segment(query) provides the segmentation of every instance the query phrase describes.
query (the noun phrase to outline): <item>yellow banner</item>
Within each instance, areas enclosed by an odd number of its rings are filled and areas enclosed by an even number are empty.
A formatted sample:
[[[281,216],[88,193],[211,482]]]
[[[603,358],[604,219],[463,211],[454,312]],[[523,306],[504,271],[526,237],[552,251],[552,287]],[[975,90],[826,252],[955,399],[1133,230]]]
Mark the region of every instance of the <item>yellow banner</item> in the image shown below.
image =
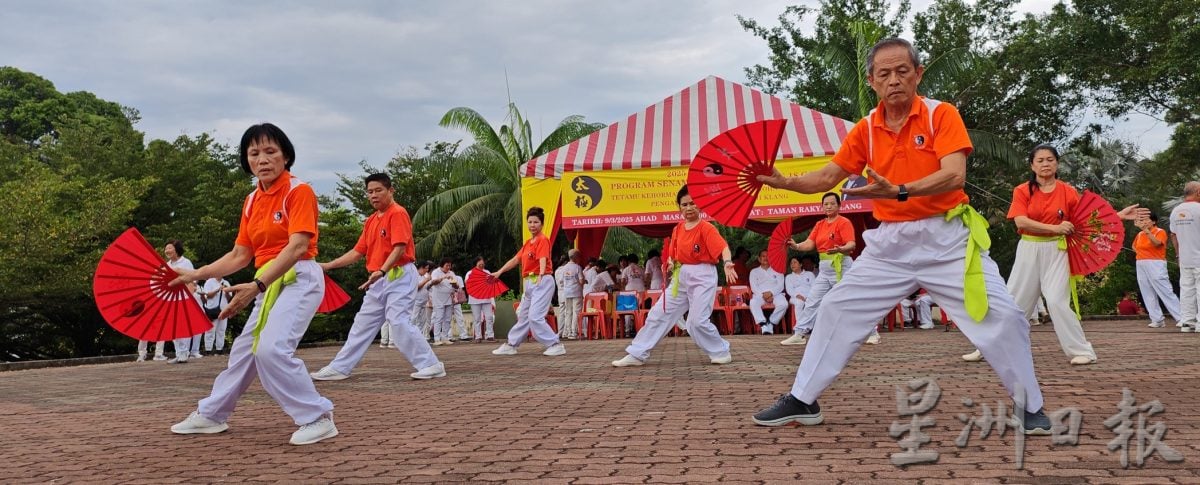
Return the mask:
[[[561,181],[563,229],[591,227],[618,226],[675,223],[681,219],[675,199],[678,190],[687,180],[688,167],[618,170],[565,173]],[[820,201],[822,194],[801,194],[790,191],[764,187],[759,195],[750,217],[757,220],[780,220],[784,218],[821,213]],[[785,175],[795,176],[819,169],[829,163],[830,157],[781,160],[774,165]],[[866,212],[871,210],[870,201],[852,200],[843,203],[842,212]],[[847,183],[865,182],[864,178],[856,178]],[[840,187],[833,192],[841,193]]]

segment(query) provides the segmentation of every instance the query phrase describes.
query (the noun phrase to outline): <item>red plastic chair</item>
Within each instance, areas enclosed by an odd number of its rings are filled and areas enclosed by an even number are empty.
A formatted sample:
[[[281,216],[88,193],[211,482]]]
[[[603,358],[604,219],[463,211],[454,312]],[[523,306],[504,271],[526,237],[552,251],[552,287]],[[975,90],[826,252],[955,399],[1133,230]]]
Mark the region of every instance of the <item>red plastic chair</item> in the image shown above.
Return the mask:
[[[749,301],[752,296],[752,293],[749,286],[743,285],[733,285],[725,288],[726,311],[730,322],[734,321],[738,311],[744,311],[748,319],[750,325],[754,325],[754,319],[750,312]],[[740,326],[737,330],[741,333],[757,333],[755,332],[745,332],[747,325],[747,320],[743,319]],[[740,294],[742,303],[738,303],[737,298]]]
[[[606,318],[609,306],[609,294],[605,292],[586,293],[583,300],[583,309],[580,313],[580,317],[579,322],[581,334],[581,339],[595,339],[603,337]]]
[[[611,334],[615,338],[622,338],[626,337],[624,330],[624,316],[628,316],[633,317],[635,329],[637,326],[637,314],[641,306],[641,294],[637,291],[617,291],[614,296],[614,303],[620,296],[632,296],[636,304],[635,308],[631,310],[616,310],[616,304],[613,305],[614,310],[612,314],[611,323]]]
[[[726,295],[724,289],[719,289],[714,294],[714,300],[712,312],[710,318],[720,334],[724,335],[728,335],[732,334],[734,330],[733,325],[732,312],[727,308],[726,301]]]
[[[643,308],[641,307],[645,305],[640,305],[635,317],[635,330],[640,331],[643,327],[650,309],[654,307],[654,305],[658,304],[664,290],[646,290],[641,297],[640,302],[644,303],[645,300],[649,299],[650,303],[649,307]]]
[[[894,331],[897,327],[901,331],[903,331],[904,319],[904,314],[903,309],[898,303],[887,315],[885,318],[886,327],[889,332]]]

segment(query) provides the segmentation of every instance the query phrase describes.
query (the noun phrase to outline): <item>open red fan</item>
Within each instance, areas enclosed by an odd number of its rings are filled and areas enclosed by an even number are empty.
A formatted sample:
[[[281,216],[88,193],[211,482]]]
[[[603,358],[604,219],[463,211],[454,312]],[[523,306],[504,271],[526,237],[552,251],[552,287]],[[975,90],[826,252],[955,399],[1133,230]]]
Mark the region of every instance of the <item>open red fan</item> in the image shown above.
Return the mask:
[[[95,302],[103,318],[116,330],[138,340],[161,341],[194,336],[209,330],[213,326],[186,285],[168,286],[178,276],[135,228],[129,228],[111,244],[101,257],[94,276],[93,291]]]
[[[487,272],[475,268],[471,270],[466,280],[466,292],[472,297],[479,299],[486,299],[493,298],[502,294],[510,289],[501,281],[493,277]]]
[[[1074,232],[1066,238],[1068,258],[1072,275],[1087,275],[1102,269],[1115,260],[1122,247],[1125,233],[1125,228],[1118,214],[1108,202],[1091,191],[1085,191],[1067,220],[1074,225]]]
[[[791,239],[793,232],[793,226],[792,219],[785,219],[778,224],[773,231],[770,237],[767,248],[767,255],[769,263],[772,269],[782,274],[787,275],[788,243]]]
[[[771,175],[787,119],[757,121],[742,125],[720,134],[701,147],[691,162],[687,179],[689,193],[699,208],[714,219],[727,226],[743,227],[763,185],[755,179],[757,175]]]
[[[350,300],[350,296],[327,274],[324,275],[325,283],[325,291],[321,302],[317,309],[318,313],[331,313],[337,310],[346,304]]]

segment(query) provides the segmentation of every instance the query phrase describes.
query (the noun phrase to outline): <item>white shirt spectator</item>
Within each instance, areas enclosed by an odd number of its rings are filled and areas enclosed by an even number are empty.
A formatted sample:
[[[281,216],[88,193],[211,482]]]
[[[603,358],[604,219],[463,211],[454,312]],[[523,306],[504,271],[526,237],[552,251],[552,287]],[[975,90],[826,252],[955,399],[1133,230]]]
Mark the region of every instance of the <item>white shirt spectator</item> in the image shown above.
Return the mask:
[[[784,276],[770,268],[762,268],[761,266],[755,268],[750,271],[749,280],[751,290],[755,296],[761,296],[766,292],[771,292],[774,297],[780,297],[784,290]]]
[[[607,271],[597,273],[597,274],[589,288],[589,293],[602,292],[607,292],[609,286],[615,286],[615,283],[610,275]]]
[[[599,273],[595,266],[589,266],[583,271],[584,283],[584,288],[591,288],[593,285],[595,279]]]
[[[785,276],[785,291],[790,298],[802,297],[807,298],[816,276],[812,271],[802,271],[798,274],[793,272]]]
[[[427,285],[430,289],[430,299],[433,306],[447,306],[452,304],[453,293],[455,289],[451,283],[455,281],[452,270],[448,272],[443,271],[440,266],[431,272],[431,280],[438,282]]]
[[[204,300],[204,304],[205,308],[214,308],[225,309],[229,304],[229,299],[224,290],[220,291],[211,298]],[[230,284],[227,280],[216,278],[208,278],[205,282],[201,290],[205,295],[219,289],[229,288]]]
[[[1172,210],[1170,217],[1170,232],[1176,236],[1178,243],[1178,256],[1180,268],[1200,268],[1200,202],[1182,202]]]
[[[644,275],[644,271],[640,266],[635,263],[630,263],[621,271],[621,277],[624,283],[624,290],[629,291],[645,291]]]
[[[573,261],[569,261],[557,270],[555,275],[559,290],[559,298],[573,298],[582,297],[583,287],[583,272],[581,267]]]
[[[649,288],[653,290],[661,289],[664,287],[665,279],[662,269],[662,261],[660,257],[656,256],[646,261],[646,273],[649,274],[650,278]]]

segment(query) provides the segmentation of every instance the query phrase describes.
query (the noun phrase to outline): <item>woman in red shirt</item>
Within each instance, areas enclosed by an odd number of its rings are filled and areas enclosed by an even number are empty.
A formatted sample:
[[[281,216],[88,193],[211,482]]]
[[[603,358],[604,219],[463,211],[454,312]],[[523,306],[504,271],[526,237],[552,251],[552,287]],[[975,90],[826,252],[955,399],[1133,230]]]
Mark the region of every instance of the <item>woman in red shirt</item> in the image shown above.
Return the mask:
[[[515,355],[519,346],[526,340],[531,329],[536,340],[547,348],[542,355],[553,356],[564,355],[566,350],[559,340],[557,333],[549,326],[546,319],[556,287],[552,272],[550,241],[542,232],[545,217],[543,209],[539,207],[531,207],[528,211],[526,220],[531,237],[522,247],[517,254],[488,278],[494,278],[520,264],[522,273],[522,283],[523,291],[517,314],[517,323],[510,329],[506,342],[491,352],[496,355]]]
[[[181,270],[173,285],[232,274],[253,261],[257,270],[253,281],[228,288],[234,296],[218,317],[223,319],[235,314],[253,301],[255,305],[242,333],[232,344],[227,368],[216,377],[210,396],[200,401],[196,411],[183,421],[171,427],[172,432],[180,434],[206,434],[223,432],[240,396],[257,377],[265,390],[300,427],[292,436],[290,442],[295,445],[311,444],[338,435],[332,417],[333,404],[318,393],[302,361],[294,353],[324,295],[324,277],[321,268],[313,259],[317,253],[318,227],[318,204],[313,188],[289,174],[295,158],[294,148],[284,132],[270,123],[251,126],[244,134],[240,144],[240,163],[243,170],[257,178],[256,188],[247,198],[243,206],[238,234],[232,250],[217,261],[193,271]]]

